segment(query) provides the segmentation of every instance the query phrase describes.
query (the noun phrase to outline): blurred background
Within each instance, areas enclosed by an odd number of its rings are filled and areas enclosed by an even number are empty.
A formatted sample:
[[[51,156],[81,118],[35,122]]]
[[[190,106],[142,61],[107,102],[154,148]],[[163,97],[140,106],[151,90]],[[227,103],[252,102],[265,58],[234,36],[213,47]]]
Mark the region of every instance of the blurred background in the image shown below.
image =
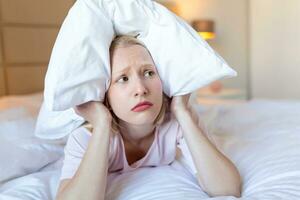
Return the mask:
[[[210,99],[226,99],[234,101],[245,100],[256,98],[281,99],[300,99],[300,0],[165,0],[157,1],[167,7],[194,27],[207,41],[227,62],[230,66],[238,72],[237,77],[214,82],[210,85],[194,93],[198,96]],[[42,91],[44,79],[52,48],[63,20],[75,0],[0,0],[0,96],[19,94],[27,94]]]

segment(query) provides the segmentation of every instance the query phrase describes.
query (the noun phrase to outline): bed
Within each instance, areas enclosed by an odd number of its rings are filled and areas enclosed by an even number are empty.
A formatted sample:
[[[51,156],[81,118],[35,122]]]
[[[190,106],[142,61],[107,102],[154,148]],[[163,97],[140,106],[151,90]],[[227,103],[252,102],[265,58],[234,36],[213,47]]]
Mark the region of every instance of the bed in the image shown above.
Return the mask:
[[[199,104],[193,103],[194,108],[200,116],[209,132],[209,137],[216,145],[237,167],[243,179],[242,200],[275,200],[279,199],[290,200],[300,200],[300,101],[257,99],[237,103]],[[50,200],[54,199],[59,182],[60,170],[62,163],[65,139],[53,140],[44,140],[34,137],[33,132],[38,111],[42,101],[42,93],[36,93],[28,95],[7,96],[0,98],[0,200]],[[232,196],[226,196],[210,198],[198,185],[196,180],[185,167],[183,162],[179,159],[168,166],[153,168],[142,168],[132,172],[120,175],[112,174],[109,180],[105,199],[131,200],[148,199],[188,199],[206,199],[225,200],[238,199]]]

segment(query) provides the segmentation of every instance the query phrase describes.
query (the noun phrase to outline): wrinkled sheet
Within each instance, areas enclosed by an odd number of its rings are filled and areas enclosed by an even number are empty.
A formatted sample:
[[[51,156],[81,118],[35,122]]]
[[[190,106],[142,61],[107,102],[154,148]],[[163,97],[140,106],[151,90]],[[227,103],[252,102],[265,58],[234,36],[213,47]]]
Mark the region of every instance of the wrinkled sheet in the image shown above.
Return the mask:
[[[300,102],[294,101],[253,100],[245,103],[230,105],[216,105],[212,106],[200,105],[194,107],[209,132],[209,137],[216,145],[237,167],[243,180],[242,200],[275,200],[279,199],[290,200],[300,199]],[[110,175],[105,199],[129,199],[133,200],[146,199],[216,199],[221,200],[238,199],[234,197],[219,197],[209,198],[197,183],[195,179],[179,160],[174,162],[169,166],[150,168],[142,168],[130,173]],[[0,185],[0,200],[46,200],[54,199],[58,184],[62,162],[62,157],[56,161],[48,164],[37,171],[8,181]],[[65,144],[61,143],[61,152]]]

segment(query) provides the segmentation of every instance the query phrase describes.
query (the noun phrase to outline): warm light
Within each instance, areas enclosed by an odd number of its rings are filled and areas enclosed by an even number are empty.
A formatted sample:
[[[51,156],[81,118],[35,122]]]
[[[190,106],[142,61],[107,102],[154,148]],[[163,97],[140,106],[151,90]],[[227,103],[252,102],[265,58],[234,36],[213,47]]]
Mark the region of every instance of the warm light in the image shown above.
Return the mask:
[[[160,0],[156,0],[156,2],[160,3],[162,5],[167,8],[174,13],[179,16],[179,9],[176,2],[170,1]]]
[[[199,20],[195,20],[192,22],[192,26],[198,33],[203,39],[208,40],[215,38],[214,26],[214,22],[211,20],[206,20],[203,19]]]
[[[198,32],[198,33],[203,39],[208,40],[216,38],[215,37],[215,33],[211,32]]]

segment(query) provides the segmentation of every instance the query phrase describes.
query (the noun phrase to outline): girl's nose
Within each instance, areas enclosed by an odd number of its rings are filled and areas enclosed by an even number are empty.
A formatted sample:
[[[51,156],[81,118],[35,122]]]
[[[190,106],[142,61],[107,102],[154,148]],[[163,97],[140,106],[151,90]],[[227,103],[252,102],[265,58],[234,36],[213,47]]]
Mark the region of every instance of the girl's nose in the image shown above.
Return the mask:
[[[148,90],[144,82],[142,81],[144,80],[138,79],[137,79],[134,84],[135,84],[134,89],[135,87],[135,96],[144,96],[148,94]]]

